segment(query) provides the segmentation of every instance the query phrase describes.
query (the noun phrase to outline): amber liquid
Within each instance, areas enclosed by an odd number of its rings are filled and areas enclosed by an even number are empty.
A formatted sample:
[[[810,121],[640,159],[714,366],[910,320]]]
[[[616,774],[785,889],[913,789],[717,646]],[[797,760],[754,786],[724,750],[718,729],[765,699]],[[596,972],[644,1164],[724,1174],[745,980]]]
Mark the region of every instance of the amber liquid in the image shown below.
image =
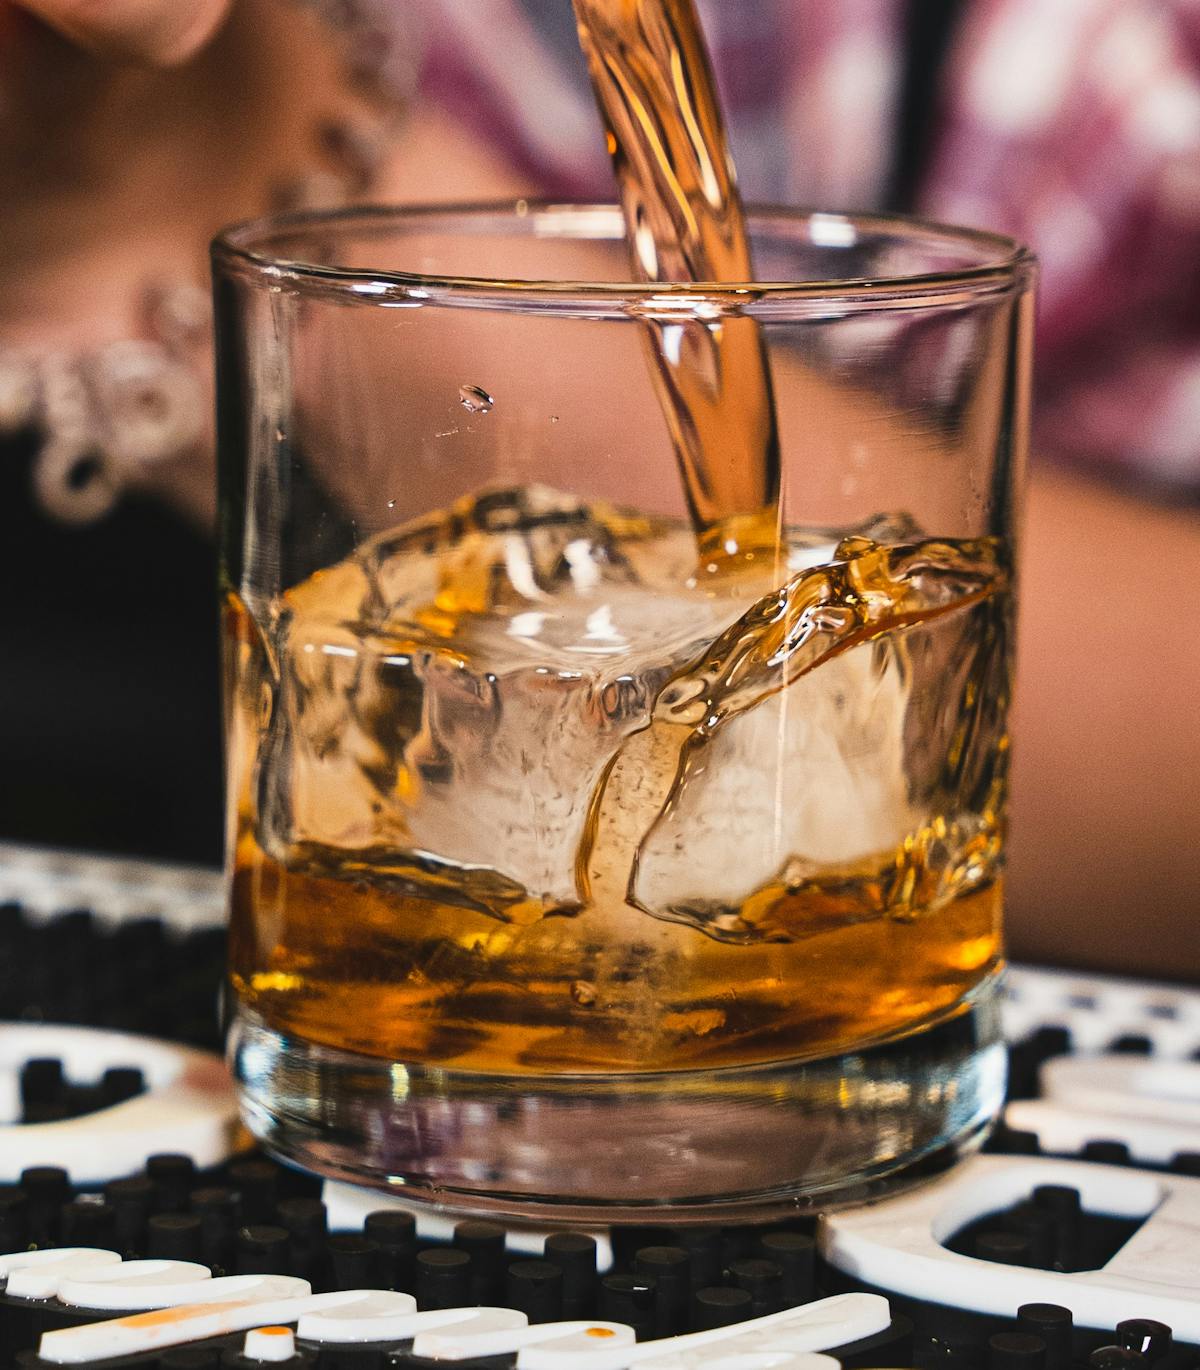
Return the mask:
[[[529,489],[494,492],[374,540],[256,617],[236,598],[228,606],[238,813],[231,961],[238,995],[274,1027],[329,1045],[398,1060],[499,1072],[665,1070],[817,1056],[909,1029],[947,1012],[997,962],[1008,584],[997,544],[921,540],[885,547],[865,534],[822,547],[819,535],[792,537],[788,557],[800,566],[779,589],[766,571],[696,583],[691,530]]]
[[[657,282],[749,282],[755,279],[744,214],[708,55],[693,0],[574,0],[578,29],[607,136],[622,203],[633,269],[641,279]],[[715,562],[718,568],[753,557],[769,559],[778,547],[780,460],[769,362],[757,321],[732,309],[711,320],[645,321],[650,362],[673,440],[685,494],[698,537],[702,563]]]
[[[895,522],[842,538],[781,527],[779,449],[768,360],[758,324],[735,307],[708,318],[644,322],[649,357],[677,453],[691,526],[594,506],[536,487],[492,491],[377,538],[268,605],[227,601],[232,799],[238,814],[231,937],[233,983],[242,1003],[280,1032],[378,1058],[506,1074],[685,1070],[826,1056],[905,1033],[949,1014],[998,963],[1008,680],[1006,548],[993,542],[932,541]],[[650,281],[752,281],[753,265],[711,73],[691,0],[574,0],[618,176],[636,273]]]

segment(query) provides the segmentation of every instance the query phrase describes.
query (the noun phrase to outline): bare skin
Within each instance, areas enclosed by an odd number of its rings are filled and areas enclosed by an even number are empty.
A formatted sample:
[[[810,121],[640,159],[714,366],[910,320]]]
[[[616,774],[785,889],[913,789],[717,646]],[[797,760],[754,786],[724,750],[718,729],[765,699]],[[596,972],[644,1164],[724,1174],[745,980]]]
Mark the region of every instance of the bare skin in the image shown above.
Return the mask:
[[[220,224],[268,209],[271,169],[311,165],[307,136],[314,121],[347,103],[327,36],[295,7],[266,0],[85,0],[0,0],[0,87],[6,95],[0,137],[0,335],[4,340],[82,346],[138,333],[136,302],[148,278],[203,280],[205,243]],[[1200,585],[1200,522],[1193,511],[1154,508],[1074,477],[1039,468],[1030,481],[1024,542],[1009,913],[1012,953],[1022,958],[1183,978],[1200,974],[1195,907],[1200,881],[1200,736],[1195,693],[1200,674],[1200,616],[1192,602],[1164,602],[1160,585]],[[490,198],[520,194],[530,188],[447,119],[418,108],[373,194],[391,200]],[[196,487],[211,485],[206,472],[196,472]]]
[[[1200,521],[1194,509],[1159,509],[1080,478],[1041,469],[1032,478],[1027,499],[1019,631],[1008,921],[1013,953],[1028,959],[1195,980],[1200,973],[1200,932],[1197,922],[1200,858],[1197,817],[1200,812],[1200,613],[1186,588],[1200,584]]]
[[[314,131],[320,120],[354,117],[364,112],[347,90],[330,34],[298,6],[275,0],[136,0],[35,0],[42,17],[59,16],[58,28],[32,18],[33,3],[19,10],[0,0],[0,88],[5,92],[0,130],[0,189],[6,206],[0,236],[3,252],[0,330],[7,341],[84,344],[138,334],[137,304],[142,286],[157,279],[207,281],[207,241],[221,225],[269,211],[273,186],[281,179],[322,168]],[[413,109],[402,140],[372,193],[380,198],[425,199],[518,194],[524,187],[503,166],[437,113]],[[168,42],[150,21],[159,14],[198,16],[183,38]],[[117,16],[136,11],[146,30],[117,25]],[[208,27],[227,11],[226,22],[204,42]],[[72,40],[87,33],[87,48]]]
[[[22,8],[86,50],[112,59],[170,66],[187,61],[208,41],[228,14],[231,0],[186,0],[182,3],[165,3],[161,0],[22,0]]]

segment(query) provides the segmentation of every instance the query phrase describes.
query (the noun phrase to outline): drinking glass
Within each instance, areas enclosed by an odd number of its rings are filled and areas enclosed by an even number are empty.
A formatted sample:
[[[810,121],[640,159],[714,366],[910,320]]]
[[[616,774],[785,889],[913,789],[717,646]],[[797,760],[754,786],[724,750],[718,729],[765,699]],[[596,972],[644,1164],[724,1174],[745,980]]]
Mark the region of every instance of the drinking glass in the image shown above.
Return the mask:
[[[1034,263],[1019,245],[996,235],[891,218],[765,210],[750,217],[758,280],[746,284],[631,285],[618,210],[519,202],[514,205],[305,213],[232,228],[214,244],[228,767],[231,1055],[249,1128],[284,1158],[325,1173],[497,1215],[619,1219],[668,1205],[674,1219],[750,1216],[861,1197],[926,1172],[979,1143],[1002,1102],[1005,1066],[997,1016],[1018,488],[1026,449]],[[730,404],[720,339],[756,327],[773,394],[779,491],[760,537],[696,538],[676,448],[722,394],[721,423],[752,421]],[[687,404],[664,405],[669,375],[687,376]]]

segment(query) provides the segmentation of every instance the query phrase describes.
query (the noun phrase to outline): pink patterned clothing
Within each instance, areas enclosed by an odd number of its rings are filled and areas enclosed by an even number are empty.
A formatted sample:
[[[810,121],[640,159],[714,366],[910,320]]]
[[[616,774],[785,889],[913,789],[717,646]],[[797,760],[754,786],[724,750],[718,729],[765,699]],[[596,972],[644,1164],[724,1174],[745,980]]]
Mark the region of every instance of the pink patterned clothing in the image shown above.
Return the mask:
[[[1127,471],[1146,484],[1200,492],[1200,0],[969,0],[956,27],[935,99],[936,118],[911,207],[929,217],[1005,230],[1032,245],[1043,265],[1038,367],[1037,446],[1060,457]],[[919,0],[699,0],[729,120],[733,148],[746,198],[850,209],[880,205],[889,185],[909,6]],[[581,59],[573,49],[568,0],[422,0],[430,38],[422,94],[442,102],[554,195],[610,195],[612,188]]]

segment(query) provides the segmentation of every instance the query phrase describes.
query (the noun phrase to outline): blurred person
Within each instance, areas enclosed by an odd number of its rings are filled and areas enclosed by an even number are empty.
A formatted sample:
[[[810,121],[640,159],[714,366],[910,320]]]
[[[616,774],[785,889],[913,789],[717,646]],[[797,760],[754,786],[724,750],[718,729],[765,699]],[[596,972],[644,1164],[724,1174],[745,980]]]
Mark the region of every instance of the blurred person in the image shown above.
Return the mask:
[[[216,860],[220,820],[215,601],[210,534],[214,497],[204,244],[222,223],[283,207],[353,202],[485,199],[531,194],[611,199],[611,175],[566,0],[0,0],[0,427],[10,435],[0,466],[8,584],[15,586],[0,704],[0,834]],[[1009,900],[1012,950],[1028,958],[1184,975],[1200,970],[1200,950],[1189,933],[1200,876],[1195,814],[1200,803],[1200,634],[1187,589],[1200,578],[1200,150],[1200,6],[1185,0],[700,0],[746,198],[844,209],[885,207],[1012,232],[1043,259],[1035,449],[1025,528]]]

